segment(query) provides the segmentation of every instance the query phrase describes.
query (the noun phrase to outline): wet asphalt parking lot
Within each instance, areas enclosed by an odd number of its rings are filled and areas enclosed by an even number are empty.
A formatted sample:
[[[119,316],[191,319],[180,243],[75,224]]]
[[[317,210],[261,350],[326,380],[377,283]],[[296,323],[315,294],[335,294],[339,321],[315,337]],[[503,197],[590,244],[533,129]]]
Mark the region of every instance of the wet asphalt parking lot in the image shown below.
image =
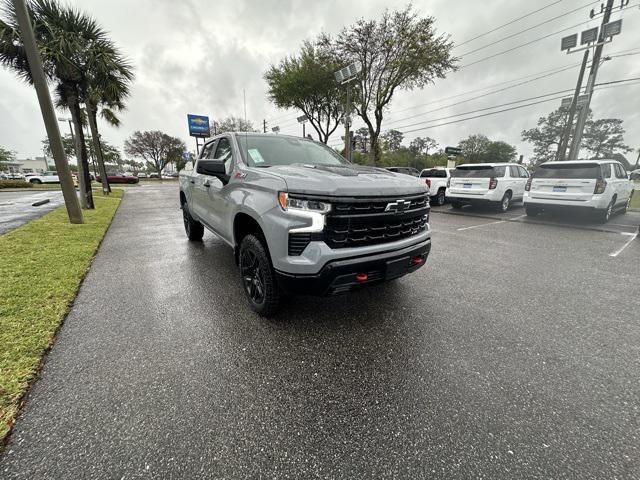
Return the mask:
[[[586,478],[640,478],[640,239],[632,240],[633,222],[640,223],[638,212],[614,218],[609,231],[524,222],[515,208],[504,222],[490,212],[432,213],[433,247],[425,268],[394,282],[334,298],[295,297],[287,302],[277,318],[267,322],[248,309],[230,249],[209,232],[201,244],[189,243],[184,236],[175,183],[129,189],[14,429],[0,461],[2,479],[79,478]]]
[[[26,190],[20,191],[4,191],[0,190],[0,235],[18,227],[51,211],[64,203],[61,191],[31,190]],[[45,200],[50,200],[45,204],[34,207],[33,204]]]

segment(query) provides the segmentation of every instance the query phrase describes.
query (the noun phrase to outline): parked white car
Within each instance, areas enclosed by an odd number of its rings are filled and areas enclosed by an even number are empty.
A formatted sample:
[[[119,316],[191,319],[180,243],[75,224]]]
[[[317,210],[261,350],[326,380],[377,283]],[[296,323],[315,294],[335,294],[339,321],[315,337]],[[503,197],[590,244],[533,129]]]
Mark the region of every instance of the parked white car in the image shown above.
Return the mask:
[[[453,208],[460,208],[466,204],[486,204],[495,205],[501,212],[506,212],[513,201],[522,201],[529,174],[526,169],[517,164],[507,163],[484,163],[480,164],[463,164],[450,171],[450,177],[446,191],[446,196],[450,201]]]
[[[142,178],[147,178],[147,174],[144,172],[139,172],[136,174],[139,179]]]
[[[527,215],[534,216],[544,211],[557,210],[578,210],[590,212],[597,216],[598,220],[605,224],[616,211],[626,212],[629,206],[633,190],[633,186],[622,164],[614,160],[575,160],[577,161],[547,162],[540,165],[527,184],[524,201]]]
[[[21,173],[17,172],[4,172],[0,178],[7,180],[24,180],[25,176]]]
[[[56,183],[60,183],[59,176],[58,178],[57,172],[53,171],[46,171],[43,173],[29,176],[27,180],[31,183],[35,184]]]
[[[425,180],[425,182],[430,189],[431,199],[431,204],[434,205],[440,206],[444,204],[446,200],[446,190],[448,181],[450,177],[450,169],[442,167],[434,167],[436,168],[423,169],[420,174],[420,178]]]

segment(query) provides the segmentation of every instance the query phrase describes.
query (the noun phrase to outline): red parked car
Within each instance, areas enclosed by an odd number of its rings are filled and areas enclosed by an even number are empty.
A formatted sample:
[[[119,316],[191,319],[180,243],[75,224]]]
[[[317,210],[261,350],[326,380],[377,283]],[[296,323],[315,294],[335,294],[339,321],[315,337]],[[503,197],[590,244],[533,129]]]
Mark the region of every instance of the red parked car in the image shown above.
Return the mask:
[[[107,175],[107,179],[109,183],[118,184],[116,183],[125,184],[135,184],[139,182],[139,180],[136,176],[121,174],[116,174],[112,175]],[[101,178],[99,175],[95,178],[97,182],[101,182]]]

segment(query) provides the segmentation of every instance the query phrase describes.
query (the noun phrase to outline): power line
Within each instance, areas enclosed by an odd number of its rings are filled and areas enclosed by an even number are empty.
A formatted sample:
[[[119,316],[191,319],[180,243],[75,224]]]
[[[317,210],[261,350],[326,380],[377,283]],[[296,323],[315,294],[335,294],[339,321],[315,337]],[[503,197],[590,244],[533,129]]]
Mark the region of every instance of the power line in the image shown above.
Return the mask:
[[[499,89],[453,103],[446,105],[427,111],[415,114],[410,116],[395,120],[391,120],[388,124],[398,123],[397,122],[414,118],[430,113],[431,113],[474,100],[482,98],[514,88],[535,81],[560,73],[567,70],[575,68],[575,64],[560,70],[537,77]]]
[[[598,2],[591,1],[574,9],[563,13],[537,24],[502,38],[495,41],[472,50],[460,55],[462,57],[471,54],[499,43],[527,32],[563,17],[580,10],[593,4]]]
[[[488,31],[455,45],[454,48],[456,48],[463,45],[501,29],[505,27],[537,13],[561,2],[563,0],[558,0],[553,2],[519,17],[512,20],[508,22],[498,26]]]
[[[514,110],[555,100],[563,99],[563,96],[559,96],[522,105],[512,107],[492,112],[485,113],[483,114],[456,120],[434,125],[430,125],[410,130],[403,131],[403,133],[411,133],[417,131],[433,128],[450,124],[483,117]],[[610,85],[609,84],[614,82],[608,82],[602,85],[609,85],[595,90],[597,91],[616,87],[637,85],[639,83],[629,83],[622,85],[618,83],[625,81],[629,82],[633,81],[637,82],[640,78],[640,77],[635,77],[637,78],[617,81],[618,85]],[[467,114],[473,112],[465,112]],[[460,114],[457,116],[464,115],[465,114]],[[569,89],[570,91],[574,89]]]
[[[426,125],[426,126],[414,129],[401,131],[404,134],[445,125],[488,116],[495,114],[514,110],[547,102],[562,99],[564,95],[515,106],[493,112],[484,113],[482,114],[433,125],[427,125],[430,123],[471,114],[515,104],[531,100],[536,100],[544,97],[573,91],[575,89],[571,88],[538,96],[526,98],[516,101],[475,110],[464,112],[457,114],[399,127],[397,128],[402,128],[421,125]],[[632,77],[634,78],[623,79],[595,84],[601,88],[594,89],[597,91],[616,87],[640,85],[640,77]],[[339,145],[339,143],[329,144],[330,146]]]
[[[576,28],[584,24],[584,21],[577,24],[569,27],[567,27],[562,29],[535,39],[489,56],[482,58],[470,63],[461,66],[458,70],[464,69],[465,68],[502,55],[518,49],[532,44],[566,31],[572,29]],[[628,5],[622,8],[618,11],[620,11],[637,6],[639,4],[634,4],[632,5]]]

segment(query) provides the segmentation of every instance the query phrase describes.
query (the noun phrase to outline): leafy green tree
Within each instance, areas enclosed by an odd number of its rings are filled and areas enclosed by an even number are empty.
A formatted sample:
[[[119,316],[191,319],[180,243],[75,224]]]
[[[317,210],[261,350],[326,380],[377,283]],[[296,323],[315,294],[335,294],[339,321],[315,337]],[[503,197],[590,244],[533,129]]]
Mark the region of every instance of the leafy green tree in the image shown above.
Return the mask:
[[[0,146],[0,170],[3,170],[6,166],[6,162],[9,162],[15,160],[15,152]]]
[[[625,132],[622,126],[623,121],[619,119],[599,119],[587,123],[583,137],[582,147],[586,149],[591,154],[592,158],[613,158],[614,154],[631,152],[634,149],[624,144],[623,136]]]
[[[515,160],[516,154],[516,148],[513,146],[503,141],[492,141],[486,135],[480,134],[474,134],[460,141],[459,145],[463,152],[464,163],[510,162]]]
[[[486,154],[486,162],[513,162],[516,158],[517,152],[515,147],[503,141],[491,141],[488,146]]]
[[[234,116],[230,116],[220,121],[214,121],[210,128],[210,132],[211,136],[227,132],[258,132],[250,121],[247,121],[242,118]]]
[[[616,154],[630,152],[632,149],[624,143],[623,136],[625,132],[622,126],[623,121],[619,119],[603,119],[593,120],[590,111],[583,135],[582,148],[588,151],[593,158],[611,158]],[[536,128],[522,131],[522,139],[533,144],[534,148],[534,155],[533,160],[535,165],[548,161],[556,159],[557,148],[564,131],[567,118],[566,109],[557,109],[546,116],[539,118]],[[570,138],[573,137],[575,127],[570,133]]]
[[[486,155],[491,142],[487,136],[482,134],[474,134],[459,142],[459,146],[462,150],[465,163],[481,163],[486,161],[487,157]]]
[[[100,143],[105,163],[115,164],[122,168],[123,163],[120,152],[118,148],[101,139]],[[66,154],[68,158],[77,160],[76,153],[76,145],[70,134],[68,134],[62,137],[63,145]],[[85,136],[85,147],[89,154],[89,156],[93,158],[95,154],[95,142],[93,142],[92,136]],[[52,155],[48,138],[42,139],[42,144],[46,154],[50,156]]]
[[[387,151],[396,151],[401,148],[404,135],[403,133],[397,130],[392,129],[387,131],[381,136],[383,143],[383,148]]]
[[[422,18],[410,5],[401,10],[385,11],[379,20],[359,20],[354,24],[344,28],[334,39],[328,35],[321,36],[320,44],[335,52],[335,57],[343,60],[345,64],[358,61],[362,67],[362,72],[355,82],[354,107],[369,129],[371,160],[375,165],[382,159],[378,140],[384,115],[384,111],[389,105],[396,91],[401,89],[410,90],[423,87],[434,82],[435,78],[444,78],[448,72],[454,70],[457,59],[453,57],[451,52],[453,45],[446,34],[437,35],[435,27],[435,19],[429,16]]]
[[[417,155],[428,154],[430,150],[437,148],[438,144],[433,138],[426,136],[428,137],[417,137],[410,142],[409,149],[413,151]]]
[[[143,159],[147,165],[158,173],[159,178],[162,178],[162,170],[170,163],[179,161],[186,148],[185,144],[180,139],[168,135],[160,131],[146,131],[144,132],[136,131],[130,138],[125,141],[124,149],[126,154],[135,157]]]
[[[264,76],[269,88],[268,95],[270,100],[279,108],[294,108],[303,112],[307,117],[311,125],[316,131],[321,142],[326,144],[330,135],[338,128],[342,115],[343,95],[341,87],[335,82],[334,73],[340,66],[332,51],[319,44],[305,41],[299,54],[284,59],[277,65],[272,65]]]
[[[356,150],[361,152],[366,153],[368,149],[369,139],[369,131],[367,127],[362,127],[355,131],[354,135],[355,145]]]

